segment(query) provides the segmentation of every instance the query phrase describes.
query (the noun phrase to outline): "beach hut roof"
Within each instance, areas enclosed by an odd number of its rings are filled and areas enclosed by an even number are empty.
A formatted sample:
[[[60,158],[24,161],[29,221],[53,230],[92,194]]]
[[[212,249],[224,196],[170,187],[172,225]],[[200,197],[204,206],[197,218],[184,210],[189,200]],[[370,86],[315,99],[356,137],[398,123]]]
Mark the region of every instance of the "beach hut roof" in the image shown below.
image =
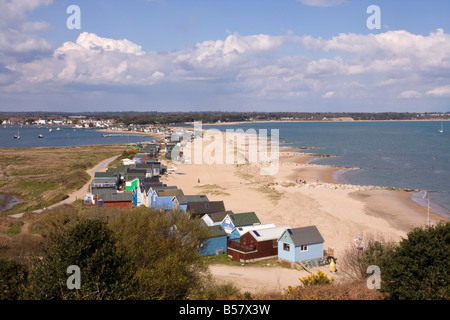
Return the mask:
[[[254,230],[262,229],[271,228],[275,227],[275,224],[271,224],[265,224],[253,225],[237,227],[237,230],[241,235],[246,233],[247,232]]]
[[[132,166],[130,165],[120,165],[114,168],[108,168],[108,172],[116,172],[121,173],[126,172],[127,168],[129,168]]]
[[[285,230],[290,228],[290,226],[286,225],[284,226],[279,226],[275,227],[258,229],[256,230],[254,229],[248,232],[259,242],[261,241],[274,240],[278,240],[279,237],[283,234]]]
[[[91,185],[103,184],[109,184],[113,185],[116,184],[117,180],[117,178],[115,177],[108,177],[104,178],[94,178],[92,182],[91,181]]]
[[[160,197],[179,196],[185,195],[181,189],[176,189],[172,188],[170,189],[156,189],[156,191],[155,191],[159,198]]]
[[[177,195],[176,198],[179,204],[187,204],[190,202],[209,202],[209,201],[206,195]]]
[[[143,184],[145,187],[145,191],[148,195],[148,193],[150,189],[150,188],[161,187],[165,186],[166,185],[161,182],[153,182],[147,183],[149,182],[144,182],[144,184]]]
[[[234,212],[230,211],[221,211],[223,212],[218,212],[208,213],[202,216],[202,220],[204,216],[208,216],[213,222],[221,222],[228,214],[232,214]]]
[[[224,212],[225,210],[224,202],[222,201],[210,201],[206,202],[202,201],[203,202],[189,202],[188,204],[187,211],[188,211],[192,214],[196,215],[209,213],[218,212]]]
[[[107,171],[109,172],[95,172],[94,176],[95,178],[110,177],[116,177],[117,175],[117,173],[115,172],[111,172]]]
[[[144,173],[125,173],[125,177],[127,181],[129,181],[137,179],[144,179],[146,174]]]
[[[227,234],[223,228],[219,225],[214,225],[216,226],[212,226],[208,227],[208,238],[219,237],[224,236],[228,235]]]
[[[91,193],[94,195],[100,195],[108,193],[112,193],[110,194],[117,192],[116,188],[114,187],[92,187],[91,189]]]
[[[158,176],[154,176],[152,177],[148,177],[144,178],[144,183],[157,182],[161,181],[160,180]]]
[[[153,167],[154,167],[156,163],[138,163],[140,164],[136,164],[136,168],[145,169],[153,169]]]
[[[133,194],[131,193],[106,193],[102,195],[102,199],[104,202],[107,201],[132,201],[133,199]]]
[[[323,237],[322,236],[316,226],[308,226],[306,227],[302,227],[291,229],[287,229],[287,231],[295,246],[305,245],[317,243],[323,243],[324,241]]]
[[[246,212],[244,213],[236,213],[230,214],[228,215],[232,221],[235,227],[252,225],[255,224],[260,224],[260,221],[255,212]]]

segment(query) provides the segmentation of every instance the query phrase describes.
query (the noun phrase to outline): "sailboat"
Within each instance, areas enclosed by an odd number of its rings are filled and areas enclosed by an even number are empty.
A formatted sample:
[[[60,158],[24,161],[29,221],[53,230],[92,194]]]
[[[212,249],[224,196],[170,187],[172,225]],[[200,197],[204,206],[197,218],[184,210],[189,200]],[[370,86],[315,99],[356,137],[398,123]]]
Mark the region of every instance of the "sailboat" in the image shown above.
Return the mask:
[[[13,136],[15,137],[13,138],[17,139],[20,139],[19,128],[18,130],[18,134]]]
[[[442,121],[441,123],[441,129],[439,129],[439,132],[442,133],[444,132],[443,127]]]

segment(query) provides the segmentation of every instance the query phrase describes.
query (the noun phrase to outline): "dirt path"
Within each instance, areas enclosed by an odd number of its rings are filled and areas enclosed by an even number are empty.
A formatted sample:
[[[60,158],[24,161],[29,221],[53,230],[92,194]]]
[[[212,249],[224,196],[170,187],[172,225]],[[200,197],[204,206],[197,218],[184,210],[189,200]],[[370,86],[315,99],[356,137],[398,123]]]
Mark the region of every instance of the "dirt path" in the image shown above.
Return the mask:
[[[73,203],[75,201],[80,198],[82,199],[85,195],[88,189],[90,184],[94,178],[95,172],[103,171],[109,163],[115,160],[119,156],[115,156],[101,162],[94,167],[86,171],[90,175],[90,180],[81,188],[75,191],[69,195],[69,197],[47,208],[48,209],[53,208],[60,205]],[[16,218],[20,218],[26,213],[17,213],[19,214],[10,215],[10,217]],[[39,209],[31,212],[35,213],[40,213],[45,209]]]
[[[213,277],[219,281],[230,282],[234,283],[241,291],[243,293],[247,291],[251,293],[266,293],[271,291],[279,293],[283,292],[288,286],[299,286],[301,283],[299,279],[300,278],[311,275],[306,271],[301,271],[272,265],[266,266],[252,266],[248,265],[240,266],[216,265],[211,265],[209,268]],[[316,274],[318,270],[323,271],[328,277],[338,279],[340,274],[336,273],[330,273],[328,265],[320,268],[316,267],[309,270],[313,273]]]

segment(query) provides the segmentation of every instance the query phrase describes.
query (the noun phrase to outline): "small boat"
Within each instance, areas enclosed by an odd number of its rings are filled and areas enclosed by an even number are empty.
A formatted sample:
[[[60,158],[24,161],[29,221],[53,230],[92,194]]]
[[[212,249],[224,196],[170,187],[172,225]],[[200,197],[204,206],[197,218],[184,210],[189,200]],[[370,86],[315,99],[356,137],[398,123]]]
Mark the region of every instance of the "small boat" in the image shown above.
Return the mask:
[[[50,127],[49,132],[52,132],[52,129]]]
[[[442,133],[444,132],[443,127],[442,121],[441,123],[441,129],[439,129],[439,132]]]
[[[61,129],[59,127],[55,130],[57,131],[61,131]]]
[[[37,137],[39,138],[43,138],[45,137],[41,134]]]
[[[20,136],[19,129],[17,135],[14,135],[14,139],[20,139],[21,137]]]

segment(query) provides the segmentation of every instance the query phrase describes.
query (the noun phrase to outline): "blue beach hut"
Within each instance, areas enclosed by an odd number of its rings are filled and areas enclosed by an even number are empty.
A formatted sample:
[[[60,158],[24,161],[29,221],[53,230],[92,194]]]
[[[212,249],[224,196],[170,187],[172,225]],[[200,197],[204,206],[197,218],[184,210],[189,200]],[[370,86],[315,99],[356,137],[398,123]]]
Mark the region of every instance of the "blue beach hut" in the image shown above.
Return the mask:
[[[323,247],[324,240],[316,226],[306,226],[308,227],[303,227],[285,230],[278,239],[278,257],[282,263],[289,264],[301,261],[309,260],[323,257],[324,252]]]
[[[199,255],[204,256],[215,255],[227,252],[227,234],[224,230],[221,225],[208,226],[208,234],[207,238],[202,241],[199,246]]]

